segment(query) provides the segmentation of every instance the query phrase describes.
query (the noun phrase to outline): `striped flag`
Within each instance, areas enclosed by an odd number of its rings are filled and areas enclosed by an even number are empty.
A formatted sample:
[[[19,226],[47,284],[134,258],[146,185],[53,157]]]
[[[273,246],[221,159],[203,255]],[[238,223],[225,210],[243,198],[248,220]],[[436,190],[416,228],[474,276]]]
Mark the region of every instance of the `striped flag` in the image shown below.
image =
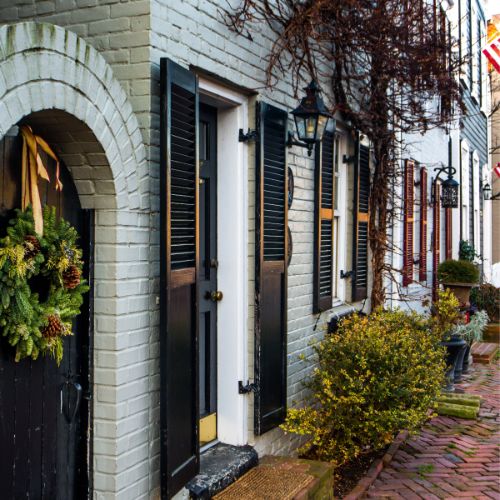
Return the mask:
[[[498,177],[500,178],[500,162],[498,163],[497,163],[493,169],[493,171],[497,176]]]
[[[484,55],[488,60],[491,65],[496,69],[496,71],[500,73],[500,36],[499,36],[487,44],[485,48],[482,51]]]

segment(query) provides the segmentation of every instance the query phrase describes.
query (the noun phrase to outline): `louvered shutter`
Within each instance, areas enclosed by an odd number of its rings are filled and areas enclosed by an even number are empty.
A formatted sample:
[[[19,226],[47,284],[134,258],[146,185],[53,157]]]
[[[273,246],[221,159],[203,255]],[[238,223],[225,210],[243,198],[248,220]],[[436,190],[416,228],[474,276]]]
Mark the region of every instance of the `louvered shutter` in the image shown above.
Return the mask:
[[[334,243],[333,239],[334,211],[334,149],[335,135],[333,131],[326,131],[321,142],[316,146],[315,163],[315,231],[314,254],[314,271],[313,284],[314,288],[313,299],[313,312],[317,313],[331,308],[333,295],[333,261]]]
[[[405,164],[404,183],[404,224],[403,247],[403,286],[408,286],[413,280],[413,257],[414,235],[414,162],[407,160]]]
[[[368,240],[369,218],[370,177],[369,160],[369,147],[359,144],[359,139],[357,142],[357,159],[355,168],[354,183],[353,236],[353,265],[354,275],[352,281],[352,295],[353,301],[363,300],[367,297],[368,285]]]
[[[198,315],[197,308],[198,240],[198,99],[197,80],[194,74],[163,57],[161,61],[161,228],[161,320],[160,338],[161,360],[160,364],[161,378],[161,474],[162,496],[170,498],[186,484],[199,470],[198,436],[198,398],[197,347]]]
[[[427,171],[425,167],[420,168],[420,234],[419,257],[419,281],[423,282],[427,280],[427,206],[428,202],[427,191]]]
[[[436,300],[437,298],[438,282],[437,271],[440,261],[440,236],[441,228],[440,205],[440,184],[434,182],[434,191],[433,214],[433,280],[432,284],[433,294],[433,299]]]
[[[446,208],[445,211],[445,259],[448,260],[452,258],[452,208]]]
[[[287,272],[286,258],[287,254],[287,166],[286,156],[287,124],[288,116],[286,112],[265,103],[257,103],[258,135],[256,157],[256,240],[255,351],[255,380],[259,389],[255,397],[255,433],[259,436],[283,422],[286,412],[286,386]]]

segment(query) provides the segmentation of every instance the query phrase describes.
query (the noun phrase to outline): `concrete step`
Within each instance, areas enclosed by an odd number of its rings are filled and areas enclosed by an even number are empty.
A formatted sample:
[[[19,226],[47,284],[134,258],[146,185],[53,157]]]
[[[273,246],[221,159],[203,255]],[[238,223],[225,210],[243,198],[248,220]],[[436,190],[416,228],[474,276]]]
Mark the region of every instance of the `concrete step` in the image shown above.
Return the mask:
[[[497,352],[499,347],[497,343],[475,342],[472,346],[471,351],[473,358],[474,363],[480,363],[489,364],[494,358]]]
[[[329,463],[286,457],[268,456],[261,459],[258,466],[252,469],[230,486],[213,498],[218,500],[333,500],[333,466]]]
[[[222,443],[219,443],[200,454],[200,473],[188,483],[186,487],[190,492],[190,498],[203,500],[211,498],[216,494],[233,483],[258,464],[258,456],[256,451],[250,446],[234,446]]]

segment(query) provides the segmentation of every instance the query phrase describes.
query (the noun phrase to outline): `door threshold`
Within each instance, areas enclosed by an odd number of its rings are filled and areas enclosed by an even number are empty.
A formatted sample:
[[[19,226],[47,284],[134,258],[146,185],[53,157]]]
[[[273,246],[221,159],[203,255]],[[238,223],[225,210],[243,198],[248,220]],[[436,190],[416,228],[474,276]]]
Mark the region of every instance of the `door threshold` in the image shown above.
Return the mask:
[[[221,442],[217,439],[216,439],[212,441],[203,445],[204,446],[200,446],[199,453],[202,454],[206,451],[220,443]]]

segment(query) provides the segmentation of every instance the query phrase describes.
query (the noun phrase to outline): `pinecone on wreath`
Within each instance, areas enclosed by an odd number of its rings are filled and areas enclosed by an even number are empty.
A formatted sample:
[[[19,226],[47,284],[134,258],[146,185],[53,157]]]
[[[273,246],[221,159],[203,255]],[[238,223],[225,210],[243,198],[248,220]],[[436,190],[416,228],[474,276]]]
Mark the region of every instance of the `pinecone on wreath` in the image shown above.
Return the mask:
[[[27,234],[24,238],[24,255],[26,259],[30,259],[34,257],[39,253],[41,249],[40,244],[36,236]]]
[[[48,316],[47,321],[47,326],[43,327],[41,331],[42,335],[46,338],[54,338],[62,335],[64,331],[64,327],[58,315],[53,314]]]
[[[80,284],[81,280],[81,273],[78,267],[74,265],[70,265],[63,273],[63,284],[66,289],[74,289]]]

